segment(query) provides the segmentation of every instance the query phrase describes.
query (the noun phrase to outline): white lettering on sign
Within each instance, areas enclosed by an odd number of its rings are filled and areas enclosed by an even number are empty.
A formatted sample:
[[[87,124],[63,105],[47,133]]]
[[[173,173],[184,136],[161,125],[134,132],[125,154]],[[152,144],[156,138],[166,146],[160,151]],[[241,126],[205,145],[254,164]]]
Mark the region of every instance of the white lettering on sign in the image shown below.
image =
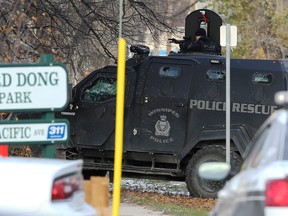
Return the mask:
[[[17,67],[0,67],[0,104],[1,110],[12,110],[51,109],[50,110],[64,108],[68,100],[68,77],[65,68],[58,66],[21,66]]]
[[[151,136],[150,135],[150,139],[158,143],[166,144],[169,143],[174,142],[174,138],[173,137],[165,139],[155,138],[157,137]]]
[[[157,113],[165,112],[170,113],[176,117],[179,118],[180,115],[175,111],[169,108],[158,108],[156,109],[155,109],[148,113],[149,116],[151,116]]]
[[[61,115],[64,115],[75,116],[75,112],[61,112]]]
[[[0,143],[5,143],[9,144],[9,142],[18,142],[22,143],[24,142],[28,142],[55,141],[66,141],[68,138],[68,126],[65,122],[63,123],[34,123],[28,124],[30,123],[20,124],[0,124]]]
[[[270,105],[256,104],[238,103],[232,103],[231,107],[231,111],[233,112],[242,113],[249,113],[260,114],[269,115],[275,111],[276,111],[278,107],[276,106]],[[217,111],[226,111],[226,103],[224,102],[214,101],[194,100],[190,100],[190,109],[206,110]]]

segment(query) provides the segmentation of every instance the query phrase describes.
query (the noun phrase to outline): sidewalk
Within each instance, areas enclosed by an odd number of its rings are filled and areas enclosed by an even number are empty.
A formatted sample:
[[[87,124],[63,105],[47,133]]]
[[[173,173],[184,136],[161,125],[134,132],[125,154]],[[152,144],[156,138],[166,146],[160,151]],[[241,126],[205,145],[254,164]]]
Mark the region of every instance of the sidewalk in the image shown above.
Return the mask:
[[[120,206],[120,211],[119,216],[169,216],[164,214],[158,211],[154,211],[146,208],[145,207],[134,204],[128,203],[121,203]]]
[[[151,210],[147,208],[136,204],[128,203],[120,203],[119,216],[159,216],[169,216],[164,214],[162,212]],[[97,214],[98,212],[99,216],[105,216],[112,215],[112,206],[110,203],[109,208],[107,208],[97,209]]]

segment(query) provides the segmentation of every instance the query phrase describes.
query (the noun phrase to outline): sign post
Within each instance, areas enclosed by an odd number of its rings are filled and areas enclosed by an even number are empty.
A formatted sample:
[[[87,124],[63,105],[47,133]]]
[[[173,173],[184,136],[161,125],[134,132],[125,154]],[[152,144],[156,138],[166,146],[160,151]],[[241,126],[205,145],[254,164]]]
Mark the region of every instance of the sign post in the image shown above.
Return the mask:
[[[221,26],[220,29],[220,45],[222,46],[226,46],[226,162],[230,164],[230,119],[231,113],[230,106],[231,108],[230,93],[230,47],[232,46],[236,46],[237,44],[237,27],[235,26],[231,26],[230,24],[226,24],[226,26]]]

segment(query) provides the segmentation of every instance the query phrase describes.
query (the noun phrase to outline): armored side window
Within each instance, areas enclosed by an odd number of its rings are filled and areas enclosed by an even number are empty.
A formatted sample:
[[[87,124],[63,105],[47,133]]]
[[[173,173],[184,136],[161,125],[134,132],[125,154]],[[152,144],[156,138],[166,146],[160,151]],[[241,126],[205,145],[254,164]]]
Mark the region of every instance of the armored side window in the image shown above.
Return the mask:
[[[160,68],[159,75],[162,77],[174,78],[178,78],[180,76],[181,72],[181,71],[180,67],[176,66],[163,66],[161,67]]]
[[[255,84],[259,84],[270,85],[272,82],[272,76],[271,74],[259,73],[255,73],[252,78],[252,82]]]
[[[88,87],[83,93],[81,97],[82,100],[86,102],[100,102],[108,100],[116,97],[116,78],[112,77],[100,77],[94,81],[91,86]]]
[[[226,77],[226,72],[223,70],[208,70],[206,73],[206,79],[209,81],[216,81],[221,82],[225,81]]]

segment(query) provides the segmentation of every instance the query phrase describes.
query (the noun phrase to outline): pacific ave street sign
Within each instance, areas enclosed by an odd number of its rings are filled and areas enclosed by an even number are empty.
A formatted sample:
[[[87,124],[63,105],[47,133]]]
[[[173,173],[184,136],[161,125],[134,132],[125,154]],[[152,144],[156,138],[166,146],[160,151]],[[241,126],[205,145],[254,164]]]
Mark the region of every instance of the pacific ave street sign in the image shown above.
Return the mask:
[[[0,124],[0,144],[2,143],[7,144],[5,143],[14,144],[44,144],[53,143],[66,143],[69,139],[69,122],[64,119],[59,120],[53,120],[51,123],[51,120],[25,120],[2,122]]]
[[[50,65],[33,64],[29,65],[17,64],[13,65],[0,65],[0,107],[1,111],[30,111],[35,110],[48,111],[62,110],[68,104],[68,78],[66,70],[63,66],[51,63]]]

